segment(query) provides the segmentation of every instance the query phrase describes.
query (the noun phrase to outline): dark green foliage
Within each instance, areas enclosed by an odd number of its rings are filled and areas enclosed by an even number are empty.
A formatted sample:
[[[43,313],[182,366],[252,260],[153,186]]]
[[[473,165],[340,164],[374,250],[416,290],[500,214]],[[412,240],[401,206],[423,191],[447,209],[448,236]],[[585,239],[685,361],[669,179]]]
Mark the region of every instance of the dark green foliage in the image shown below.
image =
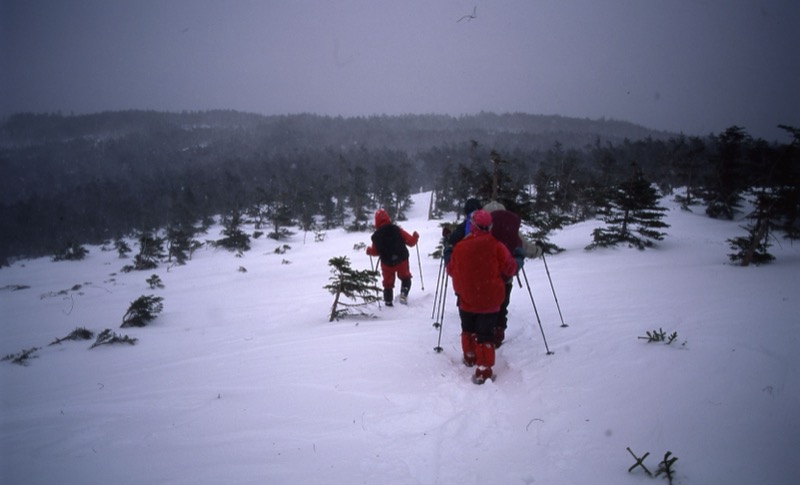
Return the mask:
[[[280,246],[275,248],[274,253],[277,254],[284,254],[288,251],[291,250],[291,246],[287,245],[288,244],[284,244]]]
[[[382,290],[376,285],[379,275],[378,271],[365,270],[361,271],[352,269],[348,257],[335,257],[328,260],[332,275],[329,280],[331,282],[323,287],[335,296],[331,311],[329,321],[338,320],[351,313],[355,308],[380,301],[379,295]],[[356,303],[348,303],[341,299],[346,298]]]
[[[123,317],[121,328],[130,327],[144,327],[151,321],[157,317],[155,316],[163,310],[163,298],[150,295],[148,296],[141,296],[131,303],[129,308]]]
[[[171,227],[167,229],[166,238],[168,261],[175,260],[176,265],[184,265],[191,257],[192,253],[198,246],[199,242],[193,239],[196,232],[192,226],[186,225],[178,227]]]
[[[213,242],[214,246],[241,253],[250,250],[250,236],[242,230],[243,219],[242,214],[238,211],[233,211],[223,222],[223,229],[221,233],[224,237]]]
[[[29,289],[30,287],[29,285],[11,284],[12,285],[7,285],[4,287],[0,288],[0,290],[21,291],[19,290]]]
[[[640,339],[646,339],[648,343],[655,342],[664,342],[667,344],[671,344],[675,340],[676,340],[678,335],[677,332],[673,332],[672,334],[668,335],[660,327],[658,330],[651,331],[647,331],[645,337],[637,337]]]
[[[94,343],[90,347],[90,349],[103,345],[107,345],[125,343],[133,345],[139,340],[136,338],[132,338],[126,335],[122,336],[108,329],[104,329],[97,337]]]
[[[157,274],[153,274],[153,275],[146,280],[146,281],[151,289],[163,289],[164,287],[163,283],[161,279]]]
[[[661,476],[663,474],[670,485],[673,483],[675,470],[672,468],[674,464],[679,458],[672,456],[672,452],[669,451],[665,453],[664,458],[659,464],[659,468],[654,475],[645,465],[644,460],[651,454],[648,452],[639,457],[627,446],[627,451],[631,454],[636,461],[628,470],[629,473],[637,468],[641,468],[649,477],[653,478]]]
[[[238,208],[265,224],[278,206],[287,208],[291,223],[280,223],[274,234],[281,239],[292,223],[308,231],[320,215],[323,229],[342,227],[359,231],[370,230],[372,210],[383,204],[397,220],[402,220],[408,192],[435,190],[437,200],[430,214],[459,211],[466,196],[491,197],[494,185],[491,148],[499,154],[497,195],[523,207],[518,213],[539,232],[557,227],[545,219],[550,215],[570,223],[595,216],[612,190],[625,180],[627,163],[636,160],[665,195],[675,187],[686,186],[685,207],[703,195],[712,215],[725,217],[733,212],[730,196],[750,187],[776,187],[774,180],[783,180],[788,202],[779,204],[785,217],[779,230],[798,238],[797,207],[798,128],[783,126],[792,142],[754,140],[739,127],[700,139],[651,131],[625,122],[582,120],[553,116],[484,113],[460,117],[420,115],[335,118],[313,115],[264,116],[226,111],[170,113],[127,111],[75,116],[22,114],[10,116],[0,124],[0,158],[4,161],[0,187],[0,234],[13,236],[0,239],[0,266],[19,258],[56,254],[67,240],[92,245],[144,231],[167,233],[169,260],[181,263],[186,255],[185,236],[168,234],[171,227],[188,227],[199,220],[207,226],[212,217]],[[141,256],[128,269],[151,270],[164,255],[154,259]],[[533,186],[531,208],[527,209],[518,188]],[[121,258],[129,251],[118,247]]]
[[[125,258],[130,251],[131,253],[131,249],[127,243],[121,239],[117,239],[114,244],[116,250],[120,258]]]
[[[706,190],[704,196],[708,203],[706,213],[713,218],[732,220],[741,200],[741,191],[747,188],[744,163],[746,145],[750,143],[750,138],[742,127],[733,126],[714,139],[716,151],[709,160],[714,164],[714,169],[709,172],[709,177],[705,184]]]
[[[675,471],[672,467],[678,459],[677,457],[673,457],[671,452],[667,451],[664,456],[664,459],[659,463],[659,467],[656,473],[655,472],[655,477],[660,477],[663,473],[667,479],[669,484],[671,485],[673,481]]]
[[[91,339],[95,334],[89,330],[83,327],[78,327],[65,337],[56,339],[48,345],[52,346],[53,345],[59,344],[64,341],[71,340],[87,340]]]
[[[16,354],[9,354],[3,357],[0,361],[9,361],[12,363],[24,366],[28,364],[28,360],[32,358],[36,358],[35,353],[40,349],[37,347],[33,347],[22,351]]]
[[[164,257],[163,250],[164,240],[150,233],[142,233],[139,238],[139,252],[134,258],[133,265],[127,265],[122,268],[123,272],[150,270],[158,267],[160,259]]]
[[[267,236],[272,239],[277,240],[283,240],[295,234],[286,227],[292,224],[292,217],[290,208],[282,203],[273,208],[270,215],[270,219],[273,226],[273,230]]]
[[[603,219],[606,225],[593,231],[593,243],[586,249],[615,246],[621,243],[626,243],[641,250],[654,245],[654,241],[660,241],[666,235],[659,230],[670,226],[661,220],[664,216],[666,209],[658,205],[659,197],[656,190],[643,176],[640,169],[634,165],[634,172],[632,177],[618,186],[612,193],[608,202],[608,208]]]
[[[774,256],[769,253],[771,230],[776,223],[772,221],[771,215],[775,200],[767,194],[760,194],[757,198],[754,211],[747,216],[751,222],[744,227],[747,232],[746,236],[735,237],[727,240],[729,246],[734,252],[728,254],[730,261],[738,263],[742,266],[747,266],[752,263],[757,265],[769,263],[774,260]]]
[[[70,243],[65,247],[58,252],[52,257],[53,261],[79,261],[84,259],[89,251],[82,246],[76,243]]]

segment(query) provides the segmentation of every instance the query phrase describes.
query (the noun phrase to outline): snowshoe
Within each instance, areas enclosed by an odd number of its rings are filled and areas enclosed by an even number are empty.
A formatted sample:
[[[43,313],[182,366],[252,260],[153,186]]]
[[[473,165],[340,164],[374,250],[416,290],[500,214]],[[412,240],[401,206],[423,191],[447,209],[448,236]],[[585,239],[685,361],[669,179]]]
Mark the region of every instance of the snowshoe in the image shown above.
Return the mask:
[[[472,382],[478,385],[482,385],[486,380],[490,380],[494,381],[495,377],[493,373],[491,368],[481,368],[479,367],[476,371],[472,378]]]

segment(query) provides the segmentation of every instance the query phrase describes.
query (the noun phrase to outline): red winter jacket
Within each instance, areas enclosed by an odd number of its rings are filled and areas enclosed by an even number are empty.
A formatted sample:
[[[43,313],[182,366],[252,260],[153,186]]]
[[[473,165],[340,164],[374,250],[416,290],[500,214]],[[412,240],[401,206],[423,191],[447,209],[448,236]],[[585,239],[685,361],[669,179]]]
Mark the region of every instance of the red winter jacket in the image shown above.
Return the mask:
[[[474,231],[455,246],[447,269],[453,281],[453,288],[458,297],[458,305],[461,310],[473,313],[493,313],[499,311],[505,296],[505,280],[513,276],[517,269],[516,262],[506,247],[489,233]]]

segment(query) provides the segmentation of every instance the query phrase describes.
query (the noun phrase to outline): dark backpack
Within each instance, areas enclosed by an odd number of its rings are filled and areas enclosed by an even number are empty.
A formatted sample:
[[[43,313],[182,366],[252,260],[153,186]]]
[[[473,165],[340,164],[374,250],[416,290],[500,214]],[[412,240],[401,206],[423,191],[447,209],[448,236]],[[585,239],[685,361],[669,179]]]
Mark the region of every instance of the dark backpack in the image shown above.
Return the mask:
[[[409,255],[408,250],[400,232],[400,228],[393,224],[386,224],[375,231],[371,238],[374,246],[382,262],[389,266],[394,266],[408,259]]]

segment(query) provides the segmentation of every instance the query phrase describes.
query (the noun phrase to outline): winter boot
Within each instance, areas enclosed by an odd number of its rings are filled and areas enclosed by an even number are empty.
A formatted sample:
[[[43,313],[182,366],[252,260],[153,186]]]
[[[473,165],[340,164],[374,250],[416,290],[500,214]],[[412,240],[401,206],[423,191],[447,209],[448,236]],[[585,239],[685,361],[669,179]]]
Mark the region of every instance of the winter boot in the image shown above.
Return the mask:
[[[401,293],[399,299],[401,303],[406,304],[408,295],[411,287],[411,279],[407,279],[405,280],[401,280]]]
[[[476,350],[476,361],[477,367],[474,375],[472,379],[475,384],[483,384],[488,379],[494,379],[492,368],[495,362],[495,350],[493,342],[484,342],[482,343],[477,343]]]
[[[393,305],[393,288],[384,288],[383,292],[384,296],[384,302],[387,307],[392,307]]]
[[[473,367],[476,362],[476,334],[465,332],[461,332],[461,341],[463,353],[463,360],[464,364],[468,367]]]
[[[494,328],[493,340],[495,348],[499,348],[504,341],[505,335],[505,330],[502,326],[498,326]]]

